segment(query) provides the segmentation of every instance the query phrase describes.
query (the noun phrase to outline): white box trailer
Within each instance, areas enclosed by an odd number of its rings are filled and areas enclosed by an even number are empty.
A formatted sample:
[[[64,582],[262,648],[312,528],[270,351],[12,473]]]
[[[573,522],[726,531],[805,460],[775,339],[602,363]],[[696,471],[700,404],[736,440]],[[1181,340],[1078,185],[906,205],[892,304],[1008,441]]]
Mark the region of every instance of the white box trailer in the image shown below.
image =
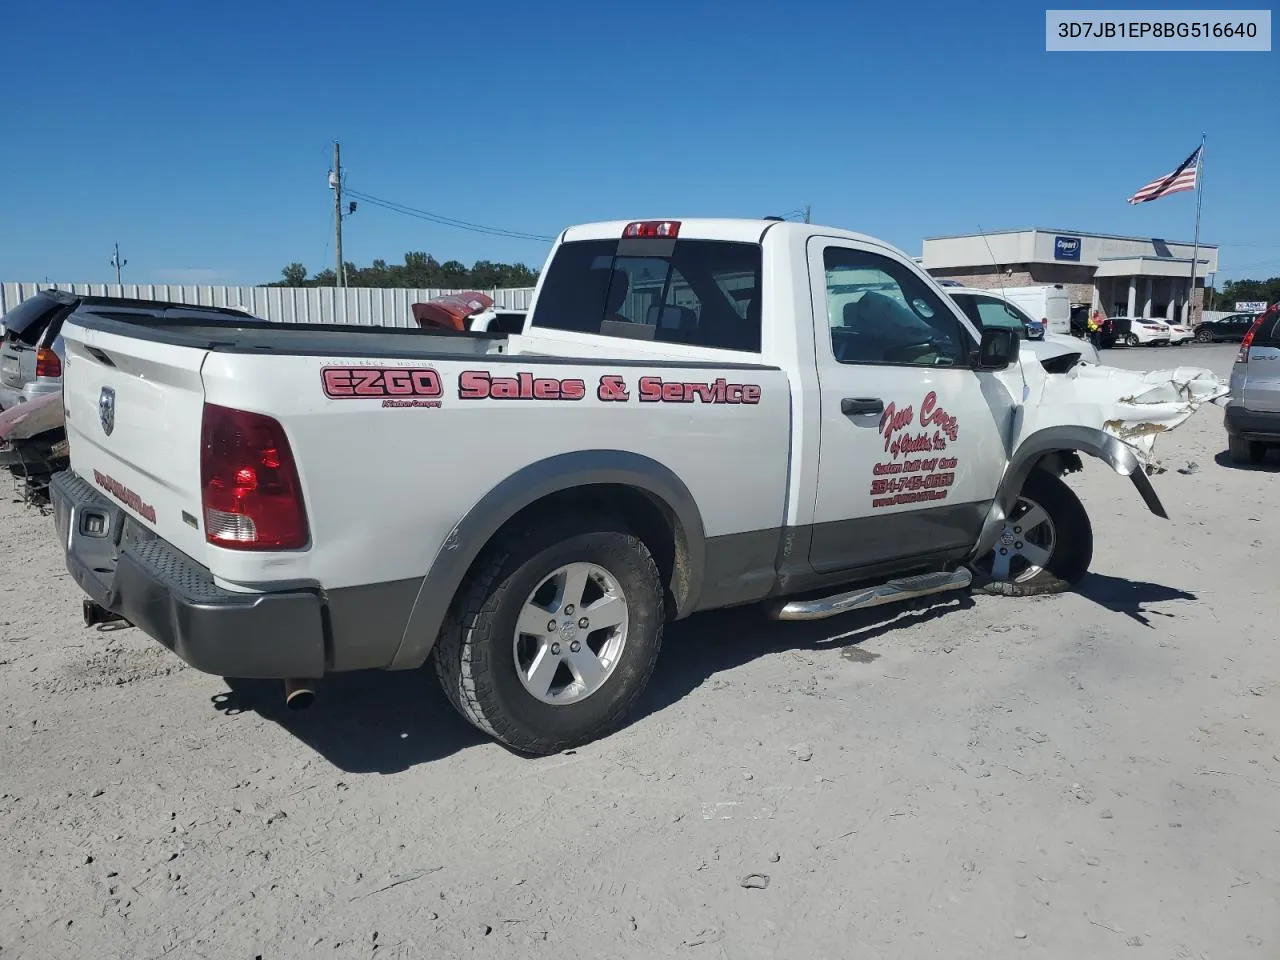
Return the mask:
[[[1006,287],[1001,290],[1002,294],[1045,325],[1047,332],[1064,335],[1070,335],[1071,303],[1069,294],[1061,284],[1021,287]]]

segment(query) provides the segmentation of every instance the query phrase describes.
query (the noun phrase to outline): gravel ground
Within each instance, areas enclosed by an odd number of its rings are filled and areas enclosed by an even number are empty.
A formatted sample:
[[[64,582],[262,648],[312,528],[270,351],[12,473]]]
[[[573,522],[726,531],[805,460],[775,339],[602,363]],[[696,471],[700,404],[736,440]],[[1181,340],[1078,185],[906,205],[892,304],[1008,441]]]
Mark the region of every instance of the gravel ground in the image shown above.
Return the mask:
[[[874,610],[812,625],[772,625],[752,609],[698,617],[672,628],[651,690],[633,724],[610,739],[559,757],[525,760],[484,739],[450,711],[428,673],[353,675],[327,682],[310,712],[285,713],[275,686],[235,686],[191,670],[135,630],[86,630],[47,516],[0,502],[5,551],[0,567],[0,958],[443,958],[447,957],[934,958],[1071,957],[1240,958],[1280,956],[1280,653],[1263,611],[1275,610],[1276,460],[1257,470],[1228,465],[1219,409],[1208,407],[1157,447],[1172,469],[1155,481],[1173,519],[1149,516],[1130,484],[1094,462],[1072,480],[1096,523],[1095,569],[1077,593],[1035,600],[976,597]],[[1136,369],[1201,364],[1226,374],[1235,346],[1108,351],[1106,360]]]

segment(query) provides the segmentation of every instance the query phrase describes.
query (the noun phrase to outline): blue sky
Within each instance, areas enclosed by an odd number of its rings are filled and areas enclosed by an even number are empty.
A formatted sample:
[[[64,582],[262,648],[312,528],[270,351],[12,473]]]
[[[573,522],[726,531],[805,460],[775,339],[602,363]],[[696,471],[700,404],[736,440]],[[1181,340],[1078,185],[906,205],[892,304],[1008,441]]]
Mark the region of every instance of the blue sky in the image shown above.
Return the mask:
[[[127,281],[253,283],[278,280],[280,267],[297,259],[313,272],[333,264],[331,195],[325,182],[333,139],[340,139],[350,188],[443,215],[535,234],[552,234],[568,223],[616,217],[779,215],[811,203],[814,221],[870,232],[917,255],[924,236],[1030,226],[1192,239],[1195,195],[1184,194],[1132,208],[1124,200],[1145,182],[1172,169],[1208,134],[1201,239],[1222,244],[1220,278],[1280,275],[1280,54],[1046,54],[1043,5],[871,3],[649,3],[467,4],[269,0],[192,5],[124,0],[103,4],[9,0],[5,16],[0,280],[108,280],[112,242],[121,243]],[[405,250],[426,250],[439,259],[521,261],[540,268],[548,245],[467,233],[363,205],[346,224],[345,259],[400,261]]]

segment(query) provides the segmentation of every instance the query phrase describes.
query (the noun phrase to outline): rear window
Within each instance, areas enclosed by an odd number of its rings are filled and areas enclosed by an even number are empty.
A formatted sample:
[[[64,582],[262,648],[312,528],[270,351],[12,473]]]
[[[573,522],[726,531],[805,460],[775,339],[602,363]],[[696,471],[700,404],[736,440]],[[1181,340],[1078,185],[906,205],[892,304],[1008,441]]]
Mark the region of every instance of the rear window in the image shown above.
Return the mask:
[[[4,329],[6,339],[19,340],[29,345],[34,345],[47,325],[48,321],[62,305],[49,297],[37,295],[23,301],[0,318],[0,325]]]
[[[533,327],[757,353],[761,350],[761,250],[758,244],[700,240],[575,241],[561,245],[547,272],[532,322]]]
[[[1275,346],[1280,345],[1280,309],[1275,309],[1263,315],[1263,319],[1259,324],[1253,343],[1258,345]]]

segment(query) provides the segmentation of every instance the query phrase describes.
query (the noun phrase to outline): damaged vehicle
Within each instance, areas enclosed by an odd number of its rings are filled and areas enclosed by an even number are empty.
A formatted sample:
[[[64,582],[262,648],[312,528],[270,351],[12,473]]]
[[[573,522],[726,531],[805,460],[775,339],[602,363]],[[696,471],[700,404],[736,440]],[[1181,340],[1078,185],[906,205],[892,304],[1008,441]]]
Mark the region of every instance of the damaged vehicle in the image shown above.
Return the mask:
[[[479,332],[519,333],[524,326],[525,311],[497,307],[492,297],[479,291],[464,291],[460,293],[441,295],[423,303],[416,303],[411,306],[413,317],[418,326],[425,329],[464,330]]]
[[[100,303],[82,307],[66,322],[65,400],[72,466],[52,480],[57,532],[70,571],[86,594],[86,622],[125,618],[199,670],[230,677],[283,679],[286,703],[308,705],[325,674],[371,668],[409,671],[430,662],[451,702],[476,727],[521,753],[550,753],[606,735],[624,722],[649,681],[667,622],[707,610],[754,603],[780,621],[810,620],[911,597],[972,589],[1025,594],[1066,590],[1089,570],[1094,543],[1088,514],[1063,477],[1094,457],[1135,484],[1135,505],[1166,516],[1152,483],[1154,439],[1227,390],[1206,370],[1131,373],[1075,362],[1054,373],[1009,328],[978,328],[935,281],[899,249],[850,231],[778,220],[612,221],[568,228],[554,244],[520,333],[214,322],[156,311],[144,321]]]
[[[7,469],[14,478],[22,500],[28,503],[38,503],[46,499],[48,486],[51,476],[67,467],[69,461],[68,446],[63,425],[63,407],[61,395],[47,393],[0,412],[0,465]]]

